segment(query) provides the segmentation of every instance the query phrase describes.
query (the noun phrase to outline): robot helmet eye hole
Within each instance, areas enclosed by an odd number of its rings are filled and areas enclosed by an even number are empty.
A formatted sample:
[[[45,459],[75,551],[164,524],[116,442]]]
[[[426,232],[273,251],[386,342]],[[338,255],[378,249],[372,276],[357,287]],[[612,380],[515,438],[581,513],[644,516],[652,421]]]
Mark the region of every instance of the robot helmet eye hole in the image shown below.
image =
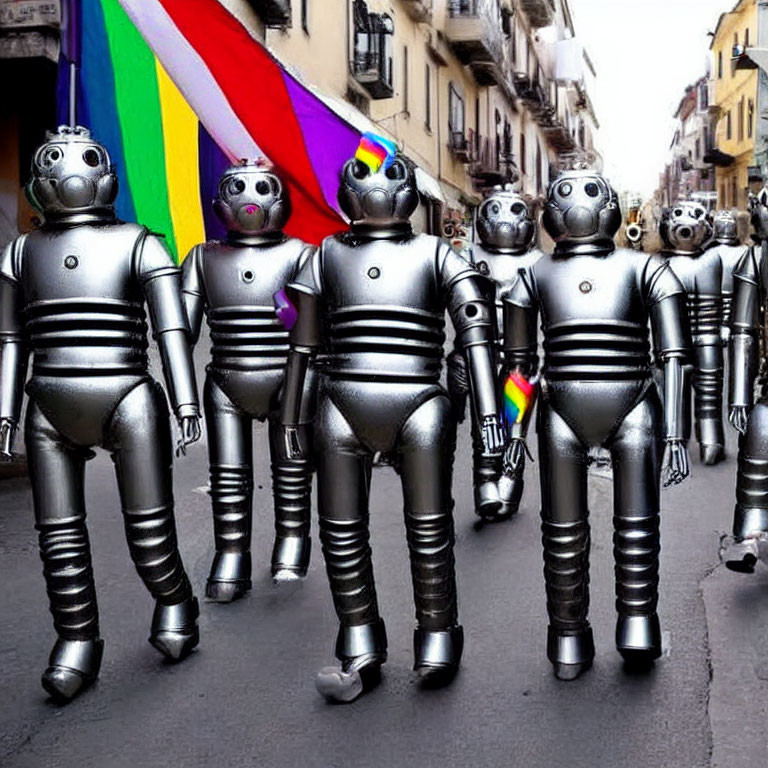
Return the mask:
[[[406,177],[406,170],[404,165],[400,160],[396,160],[389,166],[385,172],[386,177],[391,180],[404,180]]]
[[[272,193],[275,195],[279,195],[281,191],[281,186],[278,180],[275,176],[270,175],[268,178]]]
[[[524,213],[525,209],[525,205],[521,202],[517,202],[512,205],[510,210],[514,214],[519,216]]]
[[[600,193],[600,189],[598,185],[594,182],[590,182],[585,185],[584,190],[586,194],[590,197],[594,198],[598,197]]]
[[[84,151],[82,156],[85,163],[90,167],[95,168],[100,164],[102,160],[101,153],[97,149],[90,147]]]
[[[55,146],[46,149],[42,154],[40,161],[40,165],[46,168],[50,168],[61,160],[63,156],[61,149]]]
[[[703,214],[705,213],[703,209],[699,208],[696,208],[694,212],[696,218],[700,218],[705,215]]]
[[[676,217],[681,217],[683,214],[683,210],[680,208],[678,208],[674,210],[673,215]]]
[[[264,179],[262,179],[257,182],[255,186],[256,192],[260,195],[266,195],[271,193],[272,189],[268,181]]]
[[[232,177],[228,182],[226,186],[226,192],[228,195],[235,196],[241,194],[246,188],[245,182],[242,178],[238,177]]]
[[[366,178],[370,175],[370,168],[365,164],[359,160],[355,160],[351,167],[351,171],[352,175],[355,179],[362,180]]]
[[[558,189],[558,192],[561,197],[569,197],[572,191],[572,186],[569,182],[565,182],[560,185]]]
[[[492,202],[488,207],[489,211],[494,215],[498,215],[501,211],[501,207],[498,202]]]

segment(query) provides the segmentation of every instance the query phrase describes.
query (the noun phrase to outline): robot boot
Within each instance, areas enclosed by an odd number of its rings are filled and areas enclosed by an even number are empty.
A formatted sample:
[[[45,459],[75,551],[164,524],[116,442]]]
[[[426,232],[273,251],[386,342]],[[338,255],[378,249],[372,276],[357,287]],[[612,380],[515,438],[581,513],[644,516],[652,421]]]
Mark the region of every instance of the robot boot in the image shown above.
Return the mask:
[[[501,475],[498,482],[498,491],[501,503],[498,516],[499,519],[508,519],[518,512],[524,489],[524,465],[521,459],[521,465],[513,471],[504,470]]]
[[[197,598],[191,597],[180,603],[173,605],[165,605],[159,602],[155,605],[149,642],[169,659],[179,661],[186,657],[199,643],[199,632],[197,621],[199,614],[199,608]]]
[[[56,642],[49,658],[49,665],[42,676],[41,682],[43,687],[53,699],[61,703],[67,703],[97,680],[101,664],[103,651],[103,640],[99,638],[88,640],[68,640],[60,637]]]
[[[547,657],[553,665],[555,677],[564,681],[572,681],[591,668],[595,654],[592,630],[589,626],[577,631],[560,630],[550,625],[548,629],[547,644]]]
[[[616,646],[628,667],[641,670],[649,667],[655,660],[661,656],[661,633],[658,615],[654,613],[648,616],[641,616],[619,615],[616,628]]]
[[[464,641],[463,628],[458,625],[446,631],[437,631],[418,628],[414,631],[414,669],[417,673],[423,686],[430,688],[442,687],[450,683],[458,671],[463,650]]]
[[[311,556],[311,541],[308,536],[287,536],[276,538],[272,555],[272,574],[273,582],[277,585],[302,579],[306,574]]]
[[[214,602],[225,603],[231,602],[244,596],[252,588],[251,573],[252,564],[250,552],[217,552],[214,557],[206,586],[206,597]]]
[[[366,692],[370,691],[380,682],[381,668],[387,657],[387,639],[383,619],[378,619],[375,623],[353,626],[340,626],[336,646],[336,655],[341,663],[341,667],[325,667],[318,672],[316,679],[317,690],[328,700],[338,703],[350,703]]]

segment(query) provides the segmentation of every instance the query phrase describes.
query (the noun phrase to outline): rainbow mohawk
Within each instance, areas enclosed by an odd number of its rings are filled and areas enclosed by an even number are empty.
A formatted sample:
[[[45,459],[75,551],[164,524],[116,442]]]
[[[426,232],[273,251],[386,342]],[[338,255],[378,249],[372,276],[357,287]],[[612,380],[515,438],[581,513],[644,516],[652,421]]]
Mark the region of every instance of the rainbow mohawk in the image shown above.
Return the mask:
[[[362,135],[360,143],[355,154],[355,158],[368,166],[372,173],[376,173],[381,170],[385,171],[394,161],[397,148],[394,143],[376,134],[367,132]]]

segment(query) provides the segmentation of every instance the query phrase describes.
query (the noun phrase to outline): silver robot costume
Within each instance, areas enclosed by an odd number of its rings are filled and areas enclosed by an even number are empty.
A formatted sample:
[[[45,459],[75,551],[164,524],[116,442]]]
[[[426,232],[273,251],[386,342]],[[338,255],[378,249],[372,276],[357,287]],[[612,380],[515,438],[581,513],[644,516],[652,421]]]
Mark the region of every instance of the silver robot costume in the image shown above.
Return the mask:
[[[537,369],[537,318],[541,314],[544,354],[537,424],[546,591],[549,620],[547,652],[558,678],[572,680],[591,666],[595,650],[588,621],[590,533],[587,500],[588,451],[593,446],[604,446],[612,454],[614,475],[614,554],[616,566],[617,648],[628,663],[646,665],[660,655],[661,636],[657,612],[660,478],[664,440],[667,444],[668,482],[680,482],[688,473],[688,459],[682,431],[682,366],[690,344],[685,321],[685,292],[665,259],[615,247],[613,238],[621,222],[617,196],[603,177],[592,171],[564,172],[550,187],[542,224],[556,243],[555,251],[525,270],[504,303],[506,365],[530,377]],[[656,356],[665,362],[666,416],[650,374],[648,320],[653,328]]]
[[[693,345],[693,357],[684,373],[686,381],[686,401],[684,409],[686,439],[690,438],[691,384],[695,395],[695,430],[702,462],[707,465],[716,464],[725,458],[725,440],[722,417],[724,366],[721,339],[722,315],[722,265],[718,251],[713,248],[703,253],[703,246],[710,239],[712,232],[704,207],[694,202],[682,202],[664,211],[658,228],[665,249],[662,255],[668,258],[674,272],[686,290],[689,321]]]
[[[739,241],[736,218],[731,211],[720,211],[715,214],[713,222],[714,238],[714,243],[707,252],[714,251],[719,256],[722,267],[722,282],[721,286],[722,304],[722,339],[727,342],[729,331],[730,316],[734,286],[733,275],[735,269],[748,248]]]
[[[24,428],[36,522],[50,607],[58,637],[41,684],[56,699],[69,700],[98,676],[102,653],[84,499],[84,469],[96,444],[110,451],[115,466],[130,553],[138,572],[156,602],[149,642],[171,659],[183,658],[198,642],[197,605],[177,547],[171,473],[173,452],[167,403],[162,388],[148,374],[146,301],[173,408],[181,430],[180,448],[200,437],[197,393],[180,290],[180,274],[161,242],[143,227],[117,222],[112,206],[118,183],[105,148],[94,141],[86,129],[61,127],[36,151],[29,194],[46,219],[43,228],[11,242],[0,259],[0,443],[7,454],[20,416],[29,350],[33,355],[33,371],[26,388],[30,399]]]
[[[358,160],[347,161],[342,172],[338,201],[353,223],[350,231],[327,239],[286,291],[299,313],[292,332],[283,413],[287,441],[300,456],[305,451],[296,433],[305,371],[313,355],[320,350],[318,408],[316,431],[320,536],[335,607],[340,623],[335,653],[342,666],[323,669],[317,677],[318,690],[332,701],[351,701],[378,681],[387,648],[385,629],[378,609],[369,542],[369,490],[374,454],[384,454],[401,475],[417,622],[414,639],[415,667],[425,685],[447,684],[459,666],[464,636],[458,621],[454,568],[451,482],[456,427],[447,393],[439,384],[444,338],[444,312],[447,307],[456,329],[459,346],[468,357],[471,387],[487,453],[501,453],[503,442],[497,410],[491,329],[494,320],[475,269],[434,236],[413,235],[409,221],[418,201],[413,168],[399,155],[387,169],[374,173]]]
[[[286,454],[279,424],[279,401],[289,346],[288,331],[277,317],[273,296],[293,278],[300,264],[312,251],[312,247],[281,232],[291,213],[287,191],[276,173],[259,163],[247,163],[229,168],[222,176],[214,208],[228,230],[227,240],[195,246],[184,262],[182,287],[194,342],[198,340],[204,312],[210,328],[212,347],[204,391],[204,407],[207,427],[215,545],[215,554],[205,593],[209,598],[225,603],[241,596],[251,587],[251,544],[253,479],[252,420],[268,420],[276,531],[271,571],[276,582],[304,577],[310,556],[310,502],[312,474],[309,458],[291,459]],[[302,413],[301,428],[305,440],[310,441],[311,415]]]
[[[536,233],[536,226],[525,200],[513,191],[512,184],[494,189],[480,205],[476,225],[480,244],[473,245],[472,260],[479,273],[489,278],[489,299],[496,306],[496,343],[498,360],[503,361],[503,299],[519,277],[519,270],[534,264],[541,257],[541,251],[532,248]],[[523,492],[524,452],[520,452],[513,464],[485,453],[481,433],[482,426],[472,410],[473,468],[473,483],[476,513],[486,521],[502,520],[517,512]],[[459,417],[463,419],[469,384],[465,359],[461,351],[455,350],[448,358],[448,386]],[[517,428],[514,434],[525,437],[524,432]]]
[[[734,271],[734,291],[730,322],[730,376],[729,421],[740,433],[735,507],[732,536],[724,538],[720,556],[727,567],[734,571],[752,573],[760,553],[759,544],[768,541],[768,394],[763,386],[759,400],[754,402],[755,383],[761,366],[766,364],[764,331],[766,298],[768,294],[768,191],[763,190],[754,202],[752,221],[757,245],[747,250]]]

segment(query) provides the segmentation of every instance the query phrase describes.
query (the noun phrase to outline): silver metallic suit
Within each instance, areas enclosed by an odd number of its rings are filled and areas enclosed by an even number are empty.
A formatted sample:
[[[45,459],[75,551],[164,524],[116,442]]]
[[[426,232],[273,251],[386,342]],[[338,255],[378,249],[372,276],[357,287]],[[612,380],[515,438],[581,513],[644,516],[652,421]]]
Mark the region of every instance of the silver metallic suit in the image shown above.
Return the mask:
[[[555,251],[526,269],[504,302],[505,366],[529,376],[537,370],[537,318],[541,315],[544,353],[537,424],[546,591],[549,621],[547,652],[558,678],[572,680],[591,666],[595,650],[588,621],[590,533],[587,500],[588,451],[593,446],[603,446],[611,452],[614,475],[614,554],[616,566],[617,648],[627,662],[645,665],[660,655],[661,636],[657,613],[660,476],[665,439],[667,444],[668,482],[680,482],[688,473],[688,460],[682,432],[682,365],[689,346],[683,289],[665,259],[625,249],[616,250],[613,239],[621,220],[616,194],[601,175],[590,171],[564,172],[550,187],[542,224],[556,243]],[[653,331],[656,356],[665,363],[666,415],[652,381],[648,333],[649,318]]]
[[[532,248],[536,233],[536,226],[525,200],[512,190],[511,184],[494,189],[480,205],[476,225],[480,243],[473,246],[471,259],[479,273],[489,278],[489,300],[493,301],[496,308],[496,334],[497,360],[503,361],[503,300],[519,277],[519,270],[534,264],[541,257],[541,251]],[[481,425],[472,410],[473,468],[473,483],[476,511],[479,516],[490,521],[504,519],[517,512],[522,495],[525,453],[521,451],[513,465],[497,457],[487,455],[484,450],[481,434]],[[465,360],[461,351],[455,350],[448,359],[448,386],[459,416],[463,418],[469,385]]]
[[[736,267],[744,255],[747,247],[741,244],[738,235],[736,218],[731,211],[720,211],[715,214],[713,222],[714,238],[714,243],[707,252],[715,251],[720,259],[722,267],[722,282],[721,287],[723,328],[722,337],[726,342],[728,338],[731,308],[734,287],[733,274]]]
[[[130,553],[141,578],[156,601],[149,642],[173,660],[183,658],[198,642],[198,607],[178,551],[174,518],[171,470],[173,452],[166,395],[148,373],[146,303],[159,349],[172,406],[181,428],[181,448],[199,437],[198,399],[180,290],[180,272],[159,240],[141,226],[117,222],[111,205],[118,187],[106,150],[92,139],[85,128],[61,128],[40,147],[34,159],[30,196],[45,216],[44,227],[9,244],[0,258],[0,439],[6,454],[20,417],[28,354],[33,354],[25,434],[36,521],[51,612],[58,637],[41,683],[53,697],[67,701],[98,676],[102,653],[84,499],[84,469],[97,444],[111,452],[116,471]]]
[[[464,636],[458,623],[454,569],[451,483],[456,425],[446,391],[439,384],[444,338],[444,314],[447,307],[458,335],[458,345],[467,357],[471,389],[488,454],[501,453],[503,441],[497,410],[491,329],[494,321],[476,270],[438,238],[412,234],[409,219],[417,204],[414,171],[399,155],[388,169],[373,173],[361,162],[351,159],[343,168],[338,200],[352,221],[352,231],[326,239],[286,291],[299,313],[292,333],[282,417],[291,451],[301,455],[306,451],[296,431],[305,369],[318,351],[319,390],[316,429],[320,535],[335,608],[340,624],[335,652],[342,666],[321,670],[316,682],[321,693],[336,701],[350,701],[377,682],[381,665],[386,659],[387,640],[377,603],[369,543],[368,500],[373,457],[381,453],[401,475],[416,610],[415,665],[425,685],[448,683],[459,665]]]
[[[695,396],[695,430],[702,462],[707,465],[716,464],[725,457],[725,441],[722,417],[724,367],[721,341],[722,311],[721,293],[723,268],[718,250],[712,248],[705,253],[701,250],[712,233],[705,210],[699,203],[681,202],[663,212],[659,230],[665,249],[662,255],[668,258],[673,270],[685,289],[687,297],[688,314],[693,344],[693,358],[685,371],[686,382],[685,427],[686,440],[690,437],[691,383]]]
[[[300,578],[306,573],[310,551],[310,502],[312,474],[309,458],[291,459],[286,454],[279,424],[279,402],[288,350],[288,331],[276,314],[273,295],[287,284],[313,249],[299,240],[288,238],[281,232],[291,213],[287,191],[276,174],[264,165],[250,163],[229,168],[222,177],[214,207],[229,231],[225,241],[196,245],[183,264],[183,294],[194,341],[198,339],[204,312],[210,328],[212,345],[204,392],[210,466],[210,481],[214,523],[215,554],[206,590],[207,597],[224,603],[241,596],[251,587],[251,544],[253,476],[252,420],[268,420],[275,514],[276,537],[272,558],[272,575],[277,582]],[[301,427],[309,441],[312,421],[309,413],[302,414]]]
[[[735,571],[752,573],[760,552],[759,545],[768,541],[768,398],[764,388],[758,400],[754,402],[755,383],[761,363],[765,366],[765,342],[764,337],[765,309],[768,292],[768,194],[764,190],[756,200],[752,215],[752,222],[758,244],[746,251],[733,273],[734,291],[730,322],[730,377],[729,420],[740,433],[735,507],[732,536],[724,538],[721,556],[727,567]]]

